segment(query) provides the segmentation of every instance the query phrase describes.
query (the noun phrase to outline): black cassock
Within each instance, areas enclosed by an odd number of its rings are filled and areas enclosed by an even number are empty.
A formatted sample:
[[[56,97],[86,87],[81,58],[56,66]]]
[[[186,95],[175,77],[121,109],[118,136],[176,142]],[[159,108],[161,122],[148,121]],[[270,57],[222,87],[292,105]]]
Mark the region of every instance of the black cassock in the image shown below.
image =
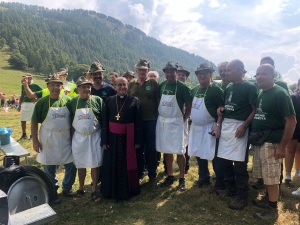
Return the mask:
[[[120,199],[127,199],[132,196],[139,194],[140,192],[137,168],[134,170],[128,171],[127,160],[127,134],[117,134],[109,131],[109,123],[126,124],[134,124],[134,144],[142,144],[142,121],[140,109],[140,104],[138,98],[128,95],[124,96],[124,98],[119,98],[121,97],[116,95],[107,98],[106,101],[103,113],[102,129],[101,134],[101,145],[107,145],[109,146],[108,150],[104,150],[103,160],[103,164],[101,168],[101,192],[105,197],[119,200]],[[119,121],[116,117],[119,111]],[[133,157],[128,161],[132,161]],[[135,158],[133,162],[137,162]],[[117,103],[118,105],[118,112],[117,109]]]

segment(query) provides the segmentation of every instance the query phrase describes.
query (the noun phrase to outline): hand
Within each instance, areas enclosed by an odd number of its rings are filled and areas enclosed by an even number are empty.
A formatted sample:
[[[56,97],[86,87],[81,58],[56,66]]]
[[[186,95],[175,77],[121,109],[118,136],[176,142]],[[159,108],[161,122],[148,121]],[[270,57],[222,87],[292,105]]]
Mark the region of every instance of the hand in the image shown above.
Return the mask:
[[[223,116],[222,110],[223,112],[224,108],[225,107],[219,107],[217,110],[218,117],[219,115],[220,117]]]
[[[135,144],[135,149],[141,148],[139,147],[142,145],[138,144]]]
[[[109,146],[110,145],[103,145],[103,149],[106,150],[108,150]]]
[[[19,104],[19,106],[17,110],[19,113],[21,110],[21,104]]]
[[[218,138],[220,137],[221,132],[221,128],[219,126],[215,125],[216,126],[212,128],[211,133],[213,131],[215,133],[215,137]]]
[[[28,79],[29,78],[25,77],[23,79],[22,77],[21,83],[24,85],[28,85]]]
[[[246,129],[246,128],[243,124],[239,126],[236,131],[235,136],[237,138],[241,138],[245,135]]]
[[[33,103],[37,102],[38,99],[36,98],[32,99],[31,100],[32,104]]]
[[[283,158],[285,158],[285,148],[283,148],[279,145],[278,145],[275,152],[275,159],[277,160]]]
[[[38,141],[34,142],[36,141],[33,142],[33,147],[34,151],[37,151],[35,152],[40,153],[42,150],[42,146],[40,142]]]

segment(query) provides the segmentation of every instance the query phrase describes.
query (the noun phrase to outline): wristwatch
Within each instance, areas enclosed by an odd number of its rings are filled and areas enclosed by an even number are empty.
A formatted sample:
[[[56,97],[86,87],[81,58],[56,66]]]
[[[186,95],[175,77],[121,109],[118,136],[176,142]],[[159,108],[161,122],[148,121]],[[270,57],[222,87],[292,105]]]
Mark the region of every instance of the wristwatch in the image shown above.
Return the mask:
[[[217,123],[215,124],[219,127],[222,125]]]

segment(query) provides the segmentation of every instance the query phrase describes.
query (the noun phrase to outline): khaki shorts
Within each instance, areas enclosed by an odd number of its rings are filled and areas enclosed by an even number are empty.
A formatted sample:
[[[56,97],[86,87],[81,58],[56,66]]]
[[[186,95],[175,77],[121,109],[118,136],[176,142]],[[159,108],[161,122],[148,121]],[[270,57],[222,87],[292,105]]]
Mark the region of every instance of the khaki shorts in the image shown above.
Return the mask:
[[[264,184],[268,185],[272,185],[279,184],[280,182],[281,169],[281,165],[282,159],[275,160],[275,154],[276,148],[278,144],[266,143],[265,143],[261,146],[251,146],[254,150],[253,163],[253,177],[256,178],[263,178],[264,182]]]

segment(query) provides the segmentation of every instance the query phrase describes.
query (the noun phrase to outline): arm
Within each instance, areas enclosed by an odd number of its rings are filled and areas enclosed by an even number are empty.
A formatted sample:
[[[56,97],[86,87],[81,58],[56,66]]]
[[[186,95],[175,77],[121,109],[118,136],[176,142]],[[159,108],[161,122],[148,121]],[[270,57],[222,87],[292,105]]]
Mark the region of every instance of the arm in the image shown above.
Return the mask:
[[[216,124],[211,131],[213,131],[215,134],[216,138],[219,138],[221,133],[221,125],[223,120],[223,116],[219,116],[218,114],[218,118]]]
[[[38,123],[32,120],[31,123],[31,132],[33,143],[33,148],[38,154],[41,150],[42,152],[42,146],[38,139]]]
[[[23,78],[21,82],[22,82],[25,92],[28,98],[34,99],[37,98],[37,97],[33,91],[32,93],[32,91],[29,87],[27,78],[25,78],[27,77]]]
[[[24,95],[22,92],[19,102],[19,106],[18,110],[20,113],[22,105],[24,99]]]
[[[190,116],[191,112],[192,102],[190,101],[191,102],[186,102],[185,105],[185,112],[183,117],[184,121],[185,122]]]
[[[255,104],[251,104],[252,110],[252,112],[251,113],[243,124],[237,128],[235,135],[236,138],[242,138],[245,134],[247,128],[251,123],[255,115],[256,111],[256,106]]]
[[[275,154],[275,159],[285,158],[285,150],[288,143],[291,139],[297,122],[296,123],[296,119],[295,115],[288,115],[284,117],[284,118],[286,122],[284,131],[282,139],[278,146],[277,146]]]

